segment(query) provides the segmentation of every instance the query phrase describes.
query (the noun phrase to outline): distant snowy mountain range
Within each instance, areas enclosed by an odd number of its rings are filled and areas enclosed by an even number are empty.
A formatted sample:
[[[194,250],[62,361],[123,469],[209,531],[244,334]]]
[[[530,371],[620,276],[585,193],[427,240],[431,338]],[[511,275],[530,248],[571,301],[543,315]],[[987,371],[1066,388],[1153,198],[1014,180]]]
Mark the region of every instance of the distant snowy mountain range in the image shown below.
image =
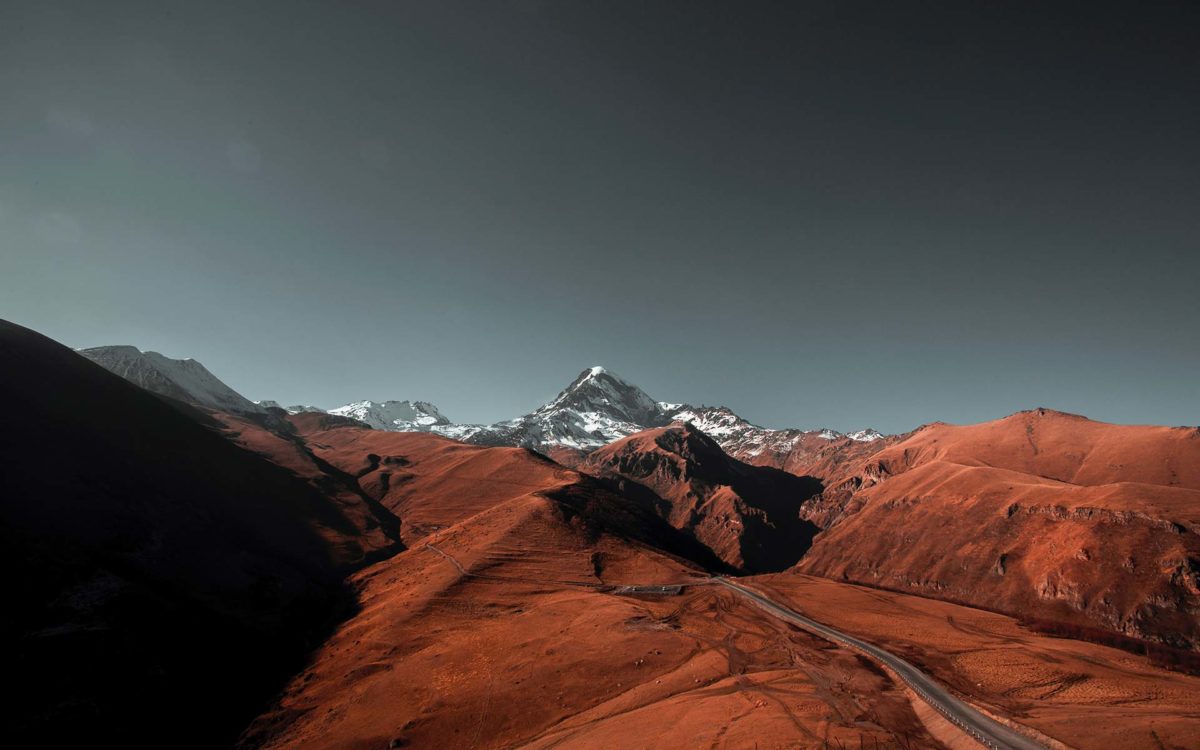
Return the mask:
[[[871,428],[845,434],[826,429],[811,430],[763,428],[746,421],[727,408],[658,402],[614,373],[598,366],[586,369],[553,400],[524,416],[490,425],[451,423],[434,405],[423,401],[359,401],[328,410],[302,405],[282,407],[275,401],[250,402],[217,378],[194,359],[171,359],[155,352],[142,352],[131,346],[111,346],[80,350],[82,355],[147,390],[212,409],[262,415],[276,408],[290,413],[321,412],[351,418],[375,429],[402,432],[432,432],[470,443],[497,446],[520,446],[543,451],[558,447],[587,452],[637,432],[678,422],[689,422],[718,442],[730,454],[752,458],[766,451],[784,455],[804,440],[872,442],[885,436]]]
[[[723,407],[696,406],[655,401],[642,390],[602,367],[592,367],[584,371],[553,400],[527,415],[489,426],[459,426],[458,438],[473,443],[487,445],[513,445],[532,448],[561,447],[589,451],[643,430],[679,422],[690,422],[728,449],[734,446],[740,455],[754,455],[766,449],[784,453],[804,435],[817,435],[829,440],[848,438],[865,443],[883,437],[872,429],[846,435],[829,430],[772,430],[756,426]],[[464,434],[463,427],[472,430]]]

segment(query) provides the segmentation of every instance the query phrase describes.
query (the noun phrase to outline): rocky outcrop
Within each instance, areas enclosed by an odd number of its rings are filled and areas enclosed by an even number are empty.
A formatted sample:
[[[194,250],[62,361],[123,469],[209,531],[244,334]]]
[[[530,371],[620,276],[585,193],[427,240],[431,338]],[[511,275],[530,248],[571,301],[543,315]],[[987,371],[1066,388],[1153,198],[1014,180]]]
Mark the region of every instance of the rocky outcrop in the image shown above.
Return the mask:
[[[779,571],[795,563],[807,550],[818,527],[800,516],[805,502],[821,489],[818,481],[810,477],[798,477],[774,468],[753,466],[727,456],[716,442],[692,425],[684,424],[642,432],[591,453],[580,466],[584,470],[650,491],[647,501],[675,527],[688,532],[728,564],[748,573]]]

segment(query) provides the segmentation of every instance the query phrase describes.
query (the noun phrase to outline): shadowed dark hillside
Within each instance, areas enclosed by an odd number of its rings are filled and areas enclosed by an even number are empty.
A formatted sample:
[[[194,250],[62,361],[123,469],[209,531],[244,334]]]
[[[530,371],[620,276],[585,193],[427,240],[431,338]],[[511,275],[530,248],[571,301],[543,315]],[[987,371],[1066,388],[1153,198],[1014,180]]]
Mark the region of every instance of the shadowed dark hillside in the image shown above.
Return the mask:
[[[5,322],[0,323],[0,396],[10,409],[0,434],[0,544],[7,601],[0,619],[7,676],[16,696],[11,705],[15,735],[51,747],[79,741],[212,747],[231,741],[348,605],[341,578],[373,553],[396,547],[370,509],[345,509],[290,472],[240,448],[177,408],[30,330]]]

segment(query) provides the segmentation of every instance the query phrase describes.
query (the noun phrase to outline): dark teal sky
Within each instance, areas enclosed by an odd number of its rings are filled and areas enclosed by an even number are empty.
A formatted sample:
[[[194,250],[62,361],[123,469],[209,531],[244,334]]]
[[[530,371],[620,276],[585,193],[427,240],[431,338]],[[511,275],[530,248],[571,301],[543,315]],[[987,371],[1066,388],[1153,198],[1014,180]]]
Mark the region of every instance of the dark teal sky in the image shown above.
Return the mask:
[[[548,399],[587,365],[604,364],[662,400],[726,405],[764,425],[905,430],[930,420],[977,421],[1044,405],[1111,421],[1197,424],[1200,414],[1200,13],[1192,3],[1071,4],[963,3],[702,3],[536,2],[320,3],[24,2],[0,2],[0,314],[75,347],[123,343],[199,359],[246,396],[329,406],[364,398],[430,399],[456,421],[490,421],[520,414]]]

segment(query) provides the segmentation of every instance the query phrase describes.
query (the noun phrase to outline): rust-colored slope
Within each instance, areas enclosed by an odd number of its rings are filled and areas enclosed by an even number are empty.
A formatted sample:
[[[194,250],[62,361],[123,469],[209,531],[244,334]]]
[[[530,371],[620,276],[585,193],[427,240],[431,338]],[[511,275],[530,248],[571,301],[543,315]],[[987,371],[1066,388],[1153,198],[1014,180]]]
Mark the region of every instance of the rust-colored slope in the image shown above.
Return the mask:
[[[1200,466],[1200,434],[1193,428],[1117,427],[1043,409],[969,427],[930,425],[872,458],[843,519],[821,535],[798,568],[806,572],[966,602],[1023,616],[1095,625],[1123,633],[1192,648],[1200,643],[1200,499],[1195,468]]]
[[[276,709],[260,719],[245,736],[246,744],[273,748],[500,747],[752,747],[844,745],[907,742],[911,747],[932,745],[901,692],[854,656],[780,624],[722,591],[703,585],[687,587],[677,596],[642,598],[618,595],[613,586],[624,584],[704,584],[700,572],[618,534],[621,526],[595,520],[587,505],[534,493],[515,496],[429,537],[430,546],[419,545],[354,576],[363,609],[317,652],[309,669],[291,683]]]
[[[977,706],[1012,719],[1080,750],[1181,750],[1195,747],[1200,733],[1200,678],[1152,667],[1145,657],[1091,643],[1036,634],[1009,617],[943,602],[789,573],[754,578],[750,584],[813,618],[899,654]]]
[[[622,478],[652,491],[657,497],[653,501],[659,513],[675,527],[688,532],[731,566],[746,572],[780,571],[796,563],[808,548],[818,527],[800,517],[801,505],[820,489],[820,483],[810,477],[798,477],[777,469],[748,465],[727,456],[717,443],[689,423],[645,431],[617,441],[591,453],[580,467],[599,476]]]
[[[356,479],[363,492],[399,518],[401,536],[407,545],[416,545],[432,534],[511,500],[532,494],[554,496],[568,512],[586,516],[624,535],[712,569],[724,570],[723,564],[707,548],[659,519],[650,501],[560,465],[529,449],[470,445],[428,433],[395,433],[352,427],[341,427],[304,434],[306,448],[318,459]]]
[[[1048,409],[1033,409],[987,423],[959,426],[937,423],[920,428],[903,441],[876,453],[873,461],[884,474],[896,474],[930,461],[939,460],[965,465],[1002,468],[1079,485],[1096,485],[1126,482],[1200,489],[1200,428],[1114,425]]]
[[[306,436],[306,442],[315,455],[357,479],[362,489],[402,519],[401,534],[408,545],[432,532],[460,521],[507,500],[536,491],[560,487],[578,480],[579,475],[529,450],[520,448],[486,448],[467,444],[427,433],[398,433],[347,427],[313,433]]]

